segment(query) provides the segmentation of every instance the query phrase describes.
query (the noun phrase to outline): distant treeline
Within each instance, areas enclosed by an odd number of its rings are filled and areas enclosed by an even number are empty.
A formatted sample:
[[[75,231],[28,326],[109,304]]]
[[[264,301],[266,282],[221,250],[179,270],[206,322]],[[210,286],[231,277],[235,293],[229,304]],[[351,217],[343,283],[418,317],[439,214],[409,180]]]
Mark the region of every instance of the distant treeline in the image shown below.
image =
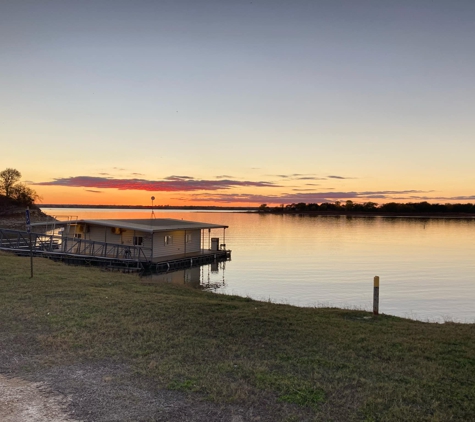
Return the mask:
[[[101,205],[79,204],[41,204],[41,208],[81,208],[104,209],[151,209],[158,210],[162,209],[175,210],[184,210],[182,209],[191,210],[256,210],[258,207],[233,207],[211,206],[197,206],[185,205],[181,206],[159,205],[154,205],[153,207],[150,205]]]
[[[356,203],[350,200],[343,202],[338,201],[331,203],[295,203],[273,207],[266,206],[268,204],[263,204],[258,208],[258,212],[267,213],[327,213],[350,214],[356,213],[373,214],[419,214],[423,215],[434,214],[475,214],[475,204],[469,203],[444,204],[423,202],[413,203],[400,203],[392,202],[379,205],[373,202]]]

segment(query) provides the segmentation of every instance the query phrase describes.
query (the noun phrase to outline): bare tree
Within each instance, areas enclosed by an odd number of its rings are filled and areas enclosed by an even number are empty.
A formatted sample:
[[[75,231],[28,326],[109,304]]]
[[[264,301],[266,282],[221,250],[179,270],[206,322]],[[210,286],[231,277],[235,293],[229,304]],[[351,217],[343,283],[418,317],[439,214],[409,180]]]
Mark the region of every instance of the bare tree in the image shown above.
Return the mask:
[[[36,191],[20,182],[21,174],[18,170],[12,168],[8,168],[0,172],[0,194],[5,194],[5,196],[12,199],[25,206],[33,205],[35,201],[40,199],[40,198]]]
[[[3,192],[7,197],[11,197],[13,192],[13,188],[15,184],[19,181],[21,177],[21,173],[17,170],[12,168],[8,168],[0,172],[0,192]]]
[[[32,205],[36,200],[40,199],[39,195],[32,189],[22,183],[17,183],[11,188],[12,194],[11,192],[11,197],[20,203],[21,205],[28,206]]]

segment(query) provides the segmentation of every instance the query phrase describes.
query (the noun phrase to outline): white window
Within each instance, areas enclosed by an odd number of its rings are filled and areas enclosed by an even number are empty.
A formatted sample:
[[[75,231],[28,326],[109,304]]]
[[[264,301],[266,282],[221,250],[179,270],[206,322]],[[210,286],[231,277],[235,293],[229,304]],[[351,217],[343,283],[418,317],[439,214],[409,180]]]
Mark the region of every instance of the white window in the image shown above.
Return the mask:
[[[74,237],[80,239],[82,238],[82,234],[80,233],[76,233],[75,232]]]
[[[139,236],[134,236],[133,239],[133,245],[140,246],[144,245],[143,244],[143,237]]]
[[[190,233],[191,234],[186,234],[186,243],[191,243],[192,241],[192,234]]]
[[[166,235],[168,236],[164,236],[164,244],[167,245],[172,245],[173,243],[173,237],[170,235]]]

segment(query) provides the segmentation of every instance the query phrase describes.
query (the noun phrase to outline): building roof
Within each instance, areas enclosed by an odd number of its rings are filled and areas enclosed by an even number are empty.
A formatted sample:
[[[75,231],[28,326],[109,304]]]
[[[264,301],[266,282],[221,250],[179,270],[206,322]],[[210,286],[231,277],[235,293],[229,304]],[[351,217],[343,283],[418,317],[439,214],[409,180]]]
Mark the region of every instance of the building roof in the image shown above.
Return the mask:
[[[228,226],[215,224],[173,219],[80,219],[80,220],[56,222],[56,225],[65,224],[87,224],[108,227],[114,227],[150,233],[179,230],[207,229],[228,228]]]

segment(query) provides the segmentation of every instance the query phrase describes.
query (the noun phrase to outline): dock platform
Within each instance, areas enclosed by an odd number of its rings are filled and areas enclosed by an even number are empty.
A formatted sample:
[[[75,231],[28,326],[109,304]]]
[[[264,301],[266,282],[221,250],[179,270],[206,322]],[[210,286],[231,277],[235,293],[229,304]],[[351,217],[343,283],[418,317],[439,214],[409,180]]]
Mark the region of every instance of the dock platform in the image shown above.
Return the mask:
[[[106,269],[127,272],[134,272],[151,271],[161,273],[219,261],[231,260],[231,251],[223,249],[217,250],[202,249],[195,252],[173,255],[151,259],[147,258],[149,251],[137,246],[131,246],[71,238],[62,238],[58,236],[7,229],[0,229],[0,250],[8,251],[23,256],[27,256],[31,254],[75,265],[89,265],[102,266]]]

